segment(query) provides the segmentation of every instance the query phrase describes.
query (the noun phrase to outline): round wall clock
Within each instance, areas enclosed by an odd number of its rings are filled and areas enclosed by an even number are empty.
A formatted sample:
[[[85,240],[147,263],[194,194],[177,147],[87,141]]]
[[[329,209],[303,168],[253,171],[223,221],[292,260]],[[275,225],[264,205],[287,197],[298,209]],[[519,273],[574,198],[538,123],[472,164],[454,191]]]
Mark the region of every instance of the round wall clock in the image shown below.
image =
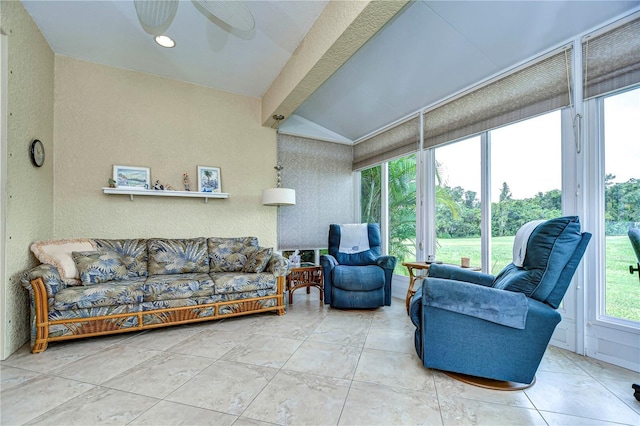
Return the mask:
[[[32,142],[30,152],[31,160],[36,167],[40,167],[44,164],[45,156],[45,152],[43,144],[40,140],[37,139]]]

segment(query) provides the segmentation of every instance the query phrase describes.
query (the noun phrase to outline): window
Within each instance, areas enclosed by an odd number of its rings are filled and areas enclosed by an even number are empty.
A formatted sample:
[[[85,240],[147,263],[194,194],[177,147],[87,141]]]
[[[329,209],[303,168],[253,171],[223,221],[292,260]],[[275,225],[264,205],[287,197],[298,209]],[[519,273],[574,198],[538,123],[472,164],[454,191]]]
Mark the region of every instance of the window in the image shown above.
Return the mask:
[[[436,260],[452,264],[460,264],[462,257],[469,257],[472,265],[477,266],[481,265],[481,197],[481,165],[480,136],[464,140],[440,147],[435,149],[436,173],[436,236],[437,240],[436,251]]]
[[[389,232],[389,254],[397,258],[395,273],[403,275],[409,275],[407,270],[401,262],[412,262],[416,260],[416,154],[389,161],[388,166]]]
[[[499,272],[512,261],[512,249],[515,236],[519,228],[524,224],[533,220],[554,218],[562,215],[561,196],[562,179],[561,136],[561,117],[560,110],[494,130],[490,132],[491,154],[491,200],[492,221],[491,260],[490,271],[493,275]]]
[[[604,183],[605,255],[605,315],[640,322],[640,287],[637,274],[629,274],[629,265],[635,266],[638,262],[627,234],[630,228],[640,228],[640,145],[637,141],[640,134],[640,88],[604,98],[604,124],[605,172]]]
[[[515,235],[520,227],[531,220],[548,219],[562,215],[562,170],[561,111],[553,112],[497,129],[486,133],[490,146],[486,170],[490,170],[491,187],[486,190],[482,189],[482,139],[479,135],[434,148],[435,170],[435,206],[424,206],[428,214],[435,214],[436,259],[441,262],[459,265],[463,257],[470,258],[471,266],[484,266],[489,273],[496,274],[512,261],[512,249]],[[401,263],[416,260],[416,155],[413,154],[361,171],[361,222],[381,223],[382,227],[387,226],[389,238],[388,253],[398,258],[397,274],[408,274]],[[483,202],[482,193],[491,194],[491,223],[483,226],[482,221]],[[483,246],[492,248],[488,265],[482,265],[483,229],[487,232]],[[388,223],[382,225],[383,211],[388,207]],[[387,200],[382,200],[384,185],[388,188]],[[383,182],[383,178],[388,175],[388,182]]]
[[[381,210],[382,206],[381,201],[382,192],[381,181],[381,166],[380,165],[361,171],[360,205],[361,217],[361,222],[366,223],[381,223]]]
[[[385,226],[389,231],[388,253],[396,257],[398,262],[394,273],[407,275],[407,270],[402,266],[402,262],[409,261],[415,261],[416,231],[416,155],[414,154],[390,161],[386,164],[388,177],[387,187],[388,191],[388,224],[382,224],[382,165],[361,171],[361,195],[360,199],[361,217],[361,222],[374,223],[380,223],[382,230]]]

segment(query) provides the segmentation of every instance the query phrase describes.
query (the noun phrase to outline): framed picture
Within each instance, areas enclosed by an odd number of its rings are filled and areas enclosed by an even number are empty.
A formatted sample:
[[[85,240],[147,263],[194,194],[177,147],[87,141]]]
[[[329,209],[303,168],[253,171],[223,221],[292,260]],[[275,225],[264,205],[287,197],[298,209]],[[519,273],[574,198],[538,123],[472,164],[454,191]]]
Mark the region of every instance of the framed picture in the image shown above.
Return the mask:
[[[220,168],[218,167],[197,166],[198,182],[198,192],[206,192],[221,193],[221,177]]]
[[[117,188],[138,189],[150,189],[150,184],[151,180],[150,175],[150,168],[146,167],[123,166],[119,165],[113,165],[113,180],[115,180]]]

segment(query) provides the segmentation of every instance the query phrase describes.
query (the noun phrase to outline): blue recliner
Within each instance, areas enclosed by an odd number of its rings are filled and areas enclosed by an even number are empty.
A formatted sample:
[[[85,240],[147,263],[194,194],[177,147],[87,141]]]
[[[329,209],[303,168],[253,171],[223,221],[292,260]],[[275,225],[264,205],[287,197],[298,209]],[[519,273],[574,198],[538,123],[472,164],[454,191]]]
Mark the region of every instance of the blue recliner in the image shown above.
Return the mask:
[[[631,274],[638,273],[638,277],[640,280],[640,228],[633,228],[628,231],[628,236],[631,242],[632,247],[635,253],[637,259],[636,268],[632,265],[629,266],[629,271]],[[634,390],[634,396],[638,402],[640,400],[640,384],[633,384],[632,387]]]
[[[640,278],[640,228],[633,228],[628,231],[628,236],[637,259],[637,263],[635,269],[633,265],[630,265],[629,268],[630,273],[638,272],[639,280]]]
[[[393,272],[396,264],[396,258],[392,256],[381,256],[381,243],[380,228],[378,224],[348,224],[342,225],[330,224],[328,246],[329,255],[321,255],[320,262],[322,267],[324,280],[324,302],[335,308],[348,309],[371,309],[391,305],[391,284]]]
[[[445,265],[432,265],[422,287],[411,300],[410,315],[415,327],[415,349],[426,367],[501,381],[531,384],[544,353],[561,316],[556,310],[559,306],[591,237],[590,233],[581,233],[579,217],[571,216],[527,224],[518,231],[514,245],[514,261],[496,276]]]

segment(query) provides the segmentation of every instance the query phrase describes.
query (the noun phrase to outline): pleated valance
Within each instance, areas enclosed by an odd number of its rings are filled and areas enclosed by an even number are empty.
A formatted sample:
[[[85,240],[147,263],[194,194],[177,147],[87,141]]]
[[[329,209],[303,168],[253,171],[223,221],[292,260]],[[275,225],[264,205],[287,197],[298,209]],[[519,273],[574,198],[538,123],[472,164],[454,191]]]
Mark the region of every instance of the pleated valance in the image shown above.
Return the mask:
[[[588,99],[640,83],[640,17],[597,36],[586,36],[582,44],[583,54],[583,74],[585,85],[584,98]]]
[[[419,146],[419,117],[414,117],[388,129],[354,145],[354,155],[353,170],[360,170],[395,158],[413,153],[417,151]]]
[[[476,89],[453,100],[426,112],[424,122],[424,148],[462,138],[570,105],[569,89],[572,51],[568,48]]]

